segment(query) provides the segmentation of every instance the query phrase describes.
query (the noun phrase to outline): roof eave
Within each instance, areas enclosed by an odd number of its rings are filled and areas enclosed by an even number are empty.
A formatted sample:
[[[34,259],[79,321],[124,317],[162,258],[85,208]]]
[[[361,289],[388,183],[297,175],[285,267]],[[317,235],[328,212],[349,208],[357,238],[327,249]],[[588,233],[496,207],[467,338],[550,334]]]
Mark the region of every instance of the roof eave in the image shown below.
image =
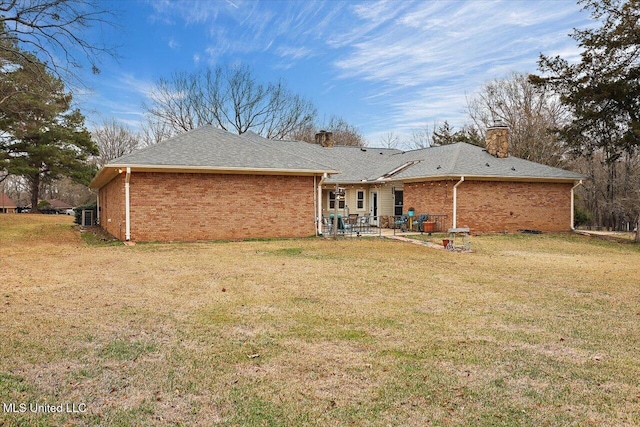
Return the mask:
[[[90,189],[97,189],[103,187],[120,173],[124,172],[127,168],[131,168],[131,172],[161,172],[184,173],[210,173],[233,174],[283,175],[308,176],[339,173],[339,171],[327,169],[293,169],[271,168],[224,167],[194,166],[160,165],[120,164],[109,164],[102,168],[89,185]]]
[[[547,182],[572,183],[581,180],[587,179],[587,177],[551,177],[529,176],[511,176],[481,175],[451,174],[443,174],[441,175],[425,176],[401,178],[395,178],[383,179],[377,182],[410,182],[435,181],[453,179],[459,180],[460,178],[464,176],[465,180],[492,181],[504,181],[527,182]]]

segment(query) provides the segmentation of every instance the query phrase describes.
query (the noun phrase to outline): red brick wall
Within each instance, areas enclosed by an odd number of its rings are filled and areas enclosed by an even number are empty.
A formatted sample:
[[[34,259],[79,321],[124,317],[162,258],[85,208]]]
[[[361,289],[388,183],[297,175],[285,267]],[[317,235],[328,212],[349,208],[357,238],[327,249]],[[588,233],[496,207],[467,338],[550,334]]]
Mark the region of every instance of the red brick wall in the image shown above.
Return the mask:
[[[102,228],[115,237],[121,240],[125,240],[125,193],[124,189],[125,175],[123,172],[99,190],[100,218],[100,224]]]
[[[478,181],[467,180],[458,186],[457,215],[457,227],[470,227],[472,232],[515,232],[522,229],[534,229],[549,232],[570,230],[571,213],[570,208],[570,190],[573,184],[553,183]],[[453,186],[457,181],[432,182],[409,183],[404,185],[404,200],[407,209],[412,206],[416,208],[416,213],[447,213],[447,227],[452,226],[453,212]]]
[[[458,186],[458,226],[484,232],[515,232],[522,229],[534,229],[548,232],[561,231],[567,231],[571,229],[571,204],[570,191],[573,184],[549,183],[473,181],[467,181]]]
[[[135,172],[131,174],[130,187],[131,241],[183,241],[286,237],[303,237],[315,234],[314,191],[313,176],[285,176],[165,173],[147,173]]]
[[[452,191],[453,185],[458,181],[426,181],[428,182],[409,183],[405,183],[403,187],[404,192],[403,209],[405,214],[412,206],[415,210],[416,216],[424,213],[431,214],[443,214],[447,215],[443,228],[450,228],[451,226],[453,208],[452,195]]]

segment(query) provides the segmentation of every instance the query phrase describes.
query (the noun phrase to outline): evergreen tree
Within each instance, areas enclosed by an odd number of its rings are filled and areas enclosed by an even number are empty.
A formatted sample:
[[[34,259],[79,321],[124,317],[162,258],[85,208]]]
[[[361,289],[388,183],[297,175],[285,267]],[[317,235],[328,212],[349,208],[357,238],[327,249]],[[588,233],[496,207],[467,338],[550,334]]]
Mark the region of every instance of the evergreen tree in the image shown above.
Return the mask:
[[[454,127],[449,124],[447,120],[441,125],[434,127],[431,140],[433,145],[439,146],[462,142],[468,143],[473,145],[484,146],[484,142],[482,138],[476,130],[476,129],[470,126],[463,126],[459,131],[454,131]]]
[[[574,31],[571,36],[582,49],[580,62],[574,64],[558,56],[554,57],[540,56],[539,67],[544,76],[530,76],[531,82],[537,85],[549,87],[559,94],[562,102],[570,108],[573,118],[569,124],[560,129],[559,134],[577,155],[590,156],[595,153],[602,154],[609,170],[606,201],[612,222],[615,226],[617,190],[616,181],[616,163],[626,156],[636,153],[640,144],[640,2],[636,0],[582,0],[585,9],[590,10],[593,18],[601,21],[601,27]],[[636,240],[640,242],[640,200],[636,209],[636,220],[639,226]]]
[[[582,49],[580,62],[573,64],[559,56],[553,57],[541,56],[539,67],[545,76],[530,76],[533,83],[550,87],[560,95],[562,102],[569,106],[573,115],[573,121],[561,129],[561,134],[577,153],[590,153],[597,149],[603,149],[609,162],[614,162],[626,151],[634,150],[640,143],[640,2],[633,0],[583,0],[584,7],[591,10],[593,18],[602,20],[602,26],[598,28],[574,31],[572,35]]]
[[[12,174],[25,177],[30,184],[32,209],[37,211],[40,185],[62,176],[69,176],[77,182],[88,183],[95,172],[95,167],[87,164],[88,155],[98,155],[98,150],[84,126],[84,116],[77,110],[71,110],[72,96],[66,92],[61,80],[47,73],[45,65],[31,57],[32,62],[30,67],[23,67],[19,61],[6,60],[0,76],[0,85],[13,94],[0,105],[0,169]],[[33,70],[36,63],[40,70]]]

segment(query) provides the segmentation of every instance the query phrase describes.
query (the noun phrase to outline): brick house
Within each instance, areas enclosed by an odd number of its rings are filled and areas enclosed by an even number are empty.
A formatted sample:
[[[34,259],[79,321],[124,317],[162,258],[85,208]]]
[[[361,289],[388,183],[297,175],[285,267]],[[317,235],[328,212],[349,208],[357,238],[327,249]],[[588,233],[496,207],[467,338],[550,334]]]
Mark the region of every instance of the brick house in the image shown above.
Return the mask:
[[[106,165],[92,181],[91,187],[99,190],[98,199],[100,224],[109,233],[122,240],[151,241],[185,241],[308,236],[322,232],[320,219],[335,211],[336,205],[340,213],[369,214],[374,225],[383,225],[380,218],[405,213],[410,206],[418,213],[437,214],[444,218],[446,227],[470,227],[473,232],[511,232],[521,229],[535,229],[545,231],[569,231],[573,226],[573,190],[584,177],[571,172],[508,156],[508,131],[504,127],[488,128],[486,149],[463,143],[404,152],[399,150],[363,147],[335,146],[330,132],[316,134],[316,144],[293,141],[271,141],[252,133],[237,136],[207,125],[156,145],[119,158]],[[346,192],[344,199],[335,200],[335,187],[345,188]]]
[[[5,193],[0,193],[0,213],[16,213],[17,207],[16,203]]]

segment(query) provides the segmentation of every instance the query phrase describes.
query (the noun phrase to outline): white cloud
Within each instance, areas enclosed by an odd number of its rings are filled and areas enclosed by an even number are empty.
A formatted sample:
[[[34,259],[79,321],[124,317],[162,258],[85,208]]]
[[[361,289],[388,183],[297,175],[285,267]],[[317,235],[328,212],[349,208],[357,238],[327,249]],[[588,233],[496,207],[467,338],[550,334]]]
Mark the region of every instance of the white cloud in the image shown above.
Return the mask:
[[[387,112],[385,128],[405,132],[419,123],[447,120],[458,127],[465,122],[466,94],[474,93],[486,81],[504,77],[511,71],[535,72],[537,59],[541,52],[548,54],[559,53],[564,57],[575,58],[578,52],[571,39],[566,36],[570,16],[578,25],[577,11],[579,7],[570,2],[478,1],[449,1],[445,2],[428,2],[404,3],[391,11],[389,5],[397,6],[399,2],[381,3],[369,3],[353,8],[358,18],[344,35],[337,36],[328,43],[331,47],[345,47],[334,63],[339,78],[350,81],[357,79],[368,82],[369,87],[373,88],[365,99]]]
[[[301,59],[308,58],[314,55],[311,49],[303,47],[290,47],[280,46],[276,51],[279,56],[294,59]]]
[[[294,77],[298,69],[319,71],[309,83],[310,96],[330,97],[350,103],[345,119],[363,127],[368,134],[405,133],[433,122],[448,120],[453,126],[461,126],[465,119],[466,97],[475,93],[486,81],[504,77],[511,71],[535,72],[539,54],[559,55],[570,60],[579,59],[579,50],[567,35],[573,27],[588,26],[588,17],[574,1],[533,0],[361,1],[267,1],[239,0],[213,1],[199,0],[189,1],[160,0],[149,3],[154,12],[150,19],[159,24],[172,25],[171,32],[186,31],[200,40],[191,47],[193,64],[231,62],[259,64],[256,71],[268,73],[275,69]],[[149,98],[153,86],[130,75],[118,82],[124,89]],[[176,50],[182,46],[170,38],[169,47]],[[180,39],[186,49],[188,39],[182,35]],[[337,111],[320,111],[331,115]]]
[[[125,91],[134,92],[139,94],[146,98],[149,98],[153,92],[155,84],[153,82],[145,80],[141,80],[137,78],[132,74],[128,73],[123,73],[120,77],[118,81],[114,85],[114,87],[119,88]]]

